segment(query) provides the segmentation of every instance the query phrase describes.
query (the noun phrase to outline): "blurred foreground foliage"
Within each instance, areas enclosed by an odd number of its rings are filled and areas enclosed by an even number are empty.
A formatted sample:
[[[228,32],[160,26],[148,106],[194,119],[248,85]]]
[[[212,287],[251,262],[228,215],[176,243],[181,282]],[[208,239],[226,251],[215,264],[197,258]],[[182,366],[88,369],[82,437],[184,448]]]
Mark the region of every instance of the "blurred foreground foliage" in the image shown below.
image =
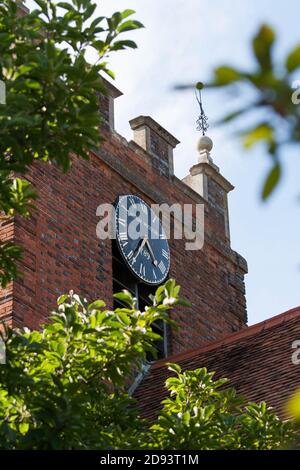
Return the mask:
[[[230,113],[222,117],[218,123],[224,126],[229,126],[232,122],[238,127],[243,118],[248,117],[252,114],[254,123],[250,126],[238,131],[238,135],[246,149],[252,149],[256,144],[261,143],[265,145],[271,160],[270,170],[265,179],[261,194],[262,199],[266,200],[277,186],[280,181],[284,164],[284,151],[289,145],[300,144],[300,77],[297,73],[300,68],[300,43],[296,44],[289,52],[281,64],[276,61],[274,55],[274,49],[276,45],[276,35],[273,29],[268,24],[263,24],[252,39],[252,50],[256,65],[250,70],[240,69],[227,64],[220,65],[214,69],[212,78],[204,86],[214,89],[228,89],[245,104],[237,109],[233,109]],[[176,87],[182,89],[195,87],[193,85],[185,85]]]

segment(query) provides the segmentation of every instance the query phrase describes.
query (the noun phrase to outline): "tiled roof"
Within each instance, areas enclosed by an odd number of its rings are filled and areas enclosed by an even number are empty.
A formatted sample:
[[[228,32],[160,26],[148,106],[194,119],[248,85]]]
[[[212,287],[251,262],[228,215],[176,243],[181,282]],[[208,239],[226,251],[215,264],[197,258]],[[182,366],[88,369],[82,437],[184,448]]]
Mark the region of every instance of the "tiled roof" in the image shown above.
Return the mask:
[[[244,329],[203,347],[172,356],[154,363],[147,375],[134,393],[142,416],[154,419],[161,407],[160,403],[166,397],[166,391],[164,383],[169,374],[166,363],[173,362],[179,363],[184,370],[205,367],[210,371],[216,371],[216,378],[225,377],[229,379],[232,387],[252,401],[266,401],[268,405],[273,406],[278,414],[284,417],[284,405],[295,389],[300,388],[300,365],[294,365],[292,361],[292,354],[296,351],[292,347],[292,343],[296,340],[300,340],[300,306],[282,314]]]

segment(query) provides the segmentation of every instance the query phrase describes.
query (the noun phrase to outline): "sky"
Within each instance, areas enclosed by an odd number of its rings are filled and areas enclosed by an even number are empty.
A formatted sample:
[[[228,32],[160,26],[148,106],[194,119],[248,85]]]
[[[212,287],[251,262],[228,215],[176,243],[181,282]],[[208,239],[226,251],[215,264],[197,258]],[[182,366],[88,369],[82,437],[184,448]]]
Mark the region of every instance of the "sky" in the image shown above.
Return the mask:
[[[248,68],[255,63],[250,48],[250,41],[262,22],[268,23],[276,30],[279,40],[275,51],[278,62],[300,40],[299,25],[299,14],[300,6],[298,0],[287,0],[283,2],[267,0],[254,1],[246,0],[98,0],[100,15],[107,15],[130,7],[136,11],[135,17],[144,24],[145,29],[125,34],[137,42],[138,50],[118,53],[110,58],[110,65],[116,76],[115,85],[125,94],[115,102],[116,130],[129,139],[133,138],[127,121],[139,115],[150,115],[182,142],[174,152],[175,173],[180,179],[187,175],[191,166],[197,162],[196,144],[200,136],[196,129],[195,122],[198,116],[198,108],[193,91],[175,91],[174,87],[179,84],[206,81],[210,78],[214,67],[225,64]],[[299,148],[293,148],[284,154],[285,170],[282,183],[267,203],[262,203],[259,196],[264,178],[270,166],[270,160],[263,147],[257,147],[248,153],[243,149],[232,130],[217,128],[212,124],[238,100],[234,95],[221,91],[205,91],[203,97],[205,110],[211,124],[208,134],[215,142],[211,155],[223,174],[235,187],[229,198],[231,237],[232,248],[244,256],[248,261],[249,273],[246,277],[246,289],[249,324],[258,322],[299,305],[300,259],[299,241],[300,221],[300,187],[298,175],[300,171]]]

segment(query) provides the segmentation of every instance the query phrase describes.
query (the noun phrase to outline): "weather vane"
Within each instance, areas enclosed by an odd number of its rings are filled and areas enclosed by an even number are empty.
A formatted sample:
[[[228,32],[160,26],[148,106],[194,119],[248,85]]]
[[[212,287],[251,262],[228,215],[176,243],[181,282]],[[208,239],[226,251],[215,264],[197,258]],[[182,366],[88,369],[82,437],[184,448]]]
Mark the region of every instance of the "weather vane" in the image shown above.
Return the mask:
[[[204,136],[209,127],[208,120],[208,118],[205,113],[203,108],[202,101],[201,91],[204,87],[204,85],[201,81],[196,84],[196,90],[195,92],[197,101],[199,105],[200,109],[200,113],[199,117],[196,122],[197,124],[197,130],[202,131],[202,135]]]

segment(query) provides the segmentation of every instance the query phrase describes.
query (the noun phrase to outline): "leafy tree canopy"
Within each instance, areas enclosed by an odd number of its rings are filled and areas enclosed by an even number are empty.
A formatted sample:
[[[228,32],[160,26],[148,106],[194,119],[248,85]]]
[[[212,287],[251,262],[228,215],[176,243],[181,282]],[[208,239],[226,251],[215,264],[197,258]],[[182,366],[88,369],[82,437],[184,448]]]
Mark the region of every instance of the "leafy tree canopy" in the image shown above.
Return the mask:
[[[128,306],[111,311],[107,309],[103,301],[98,300],[90,304],[73,293],[60,297],[57,310],[40,332],[26,329],[18,332],[6,329],[3,335],[6,347],[7,364],[0,366],[0,444],[2,449],[267,449],[276,449],[286,444],[292,436],[291,425],[280,421],[266,404],[248,404],[231,389],[224,389],[225,380],[213,380],[213,374],[203,369],[182,372],[178,365],[172,364],[169,369],[176,374],[167,380],[169,395],[157,420],[149,422],[139,417],[134,401],[127,393],[127,388],[132,381],[148,351],[155,355],[155,341],[160,338],[150,327],[158,320],[170,322],[169,313],[173,307],[183,302],[178,299],[179,288],[172,279],[160,287],[153,298],[153,305],[142,312],[136,309],[135,300],[126,290],[115,296]]]
[[[23,16],[18,15],[18,6],[16,0],[0,0],[0,79],[6,85],[6,104],[0,104],[0,210],[9,217],[16,213],[27,217],[33,200],[36,196],[34,190],[25,179],[17,178],[16,174],[24,173],[33,162],[39,160],[59,165],[65,172],[70,166],[70,157],[73,153],[80,157],[88,158],[88,151],[99,146],[100,134],[99,93],[105,93],[105,87],[100,73],[114,76],[107,64],[109,54],[128,48],[136,48],[136,43],[123,37],[124,33],[141,28],[141,23],[130,18],[135,11],[129,10],[114,13],[111,17],[95,16],[96,2],[89,0],[70,0],[66,2],[56,2],[48,0],[35,0],[36,8]],[[0,244],[0,281],[3,287],[16,275],[16,265],[12,262],[21,256],[20,248],[10,242]],[[87,59],[87,52],[95,58],[95,63],[90,63]]]

